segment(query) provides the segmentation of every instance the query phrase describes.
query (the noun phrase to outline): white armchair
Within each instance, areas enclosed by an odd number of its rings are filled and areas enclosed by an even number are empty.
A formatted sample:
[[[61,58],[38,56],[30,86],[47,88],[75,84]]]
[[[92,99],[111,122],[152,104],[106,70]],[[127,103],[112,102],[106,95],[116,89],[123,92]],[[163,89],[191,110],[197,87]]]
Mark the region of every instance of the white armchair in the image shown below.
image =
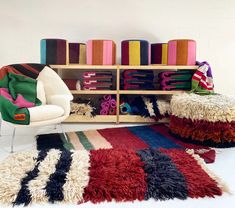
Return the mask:
[[[41,126],[59,124],[63,121],[69,116],[70,112],[70,102],[73,98],[73,97],[68,88],[62,80],[55,71],[48,67],[45,67],[40,73],[37,79],[38,80],[37,89],[37,97],[42,101],[42,105],[30,108],[28,108],[30,116],[30,125],[19,125],[8,123],[14,127],[11,144],[11,152],[13,152],[15,134],[17,128]],[[61,129],[67,139],[66,134],[65,134],[61,124]],[[1,125],[0,130],[1,132]]]

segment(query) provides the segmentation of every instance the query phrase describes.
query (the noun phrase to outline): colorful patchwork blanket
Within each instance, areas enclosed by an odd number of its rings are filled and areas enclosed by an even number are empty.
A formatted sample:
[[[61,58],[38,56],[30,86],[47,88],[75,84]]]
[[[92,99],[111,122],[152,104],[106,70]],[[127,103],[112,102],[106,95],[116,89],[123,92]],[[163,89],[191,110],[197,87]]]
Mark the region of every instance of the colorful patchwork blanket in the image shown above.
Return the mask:
[[[0,109],[1,115],[3,120],[13,123],[17,124],[28,125],[30,121],[30,117],[29,112],[27,108],[42,104],[37,97],[37,83],[36,79],[39,73],[45,66],[40,64],[17,64],[15,65],[11,65],[5,66],[0,69]]]

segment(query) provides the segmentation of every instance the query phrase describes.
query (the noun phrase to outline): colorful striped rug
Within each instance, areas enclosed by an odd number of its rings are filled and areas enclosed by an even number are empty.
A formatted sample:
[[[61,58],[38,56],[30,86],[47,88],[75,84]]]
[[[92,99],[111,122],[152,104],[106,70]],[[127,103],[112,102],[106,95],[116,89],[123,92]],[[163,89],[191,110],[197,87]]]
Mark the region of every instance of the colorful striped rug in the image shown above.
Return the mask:
[[[62,150],[84,150],[111,149],[109,148],[118,149],[125,149],[138,150],[148,148],[159,148],[174,149],[172,148],[181,149],[193,149],[195,153],[199,155],[204,159],[206,163],[213,163],[215,159],[215,150],[207,147],[183,142],[179,140],[175,137],[169,133],[169,127],[163,124],[157,124],[155,125],[150,125],[129,127],[115,128],[111,128],[94,130],[90,130],[75,132],[70,132],[66,133],[68,141],[65,139],[63,134],[51,134],[39,135],[37,139],[37,149],[42,150],[54,148]]]
[[[69,151],[63,151],[54,149],[48,150],[23,152],[12,154],[0,164],[0,204],[27,205],[34,203],[58,203],[79,204],[85,202],[90,202],[97,203],[107,201],[132,201],[137,200],[141,201],[151,199],[159,200],[197,198],[212,197],[219,196],[228,191],[226,185],[208,169],[200,157],[194,154],[191,150],[185,151],[177,149],[149,149],[136,151],[125,149],[105,149],[86,151],[87,150]]]

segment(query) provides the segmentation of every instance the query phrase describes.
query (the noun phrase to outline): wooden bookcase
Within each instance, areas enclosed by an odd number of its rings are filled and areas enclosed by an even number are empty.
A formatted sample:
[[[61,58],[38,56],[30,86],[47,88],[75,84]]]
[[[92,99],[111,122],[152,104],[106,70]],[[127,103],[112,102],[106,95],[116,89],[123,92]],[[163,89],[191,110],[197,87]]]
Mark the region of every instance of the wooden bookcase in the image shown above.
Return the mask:
[[[116,90],[71,90],[72,94],[77,96],[82,95],[100,95],[109,94],[116,95],[117,106],[121,106],[120,105],[120,96],[123,95],[172,95],[182,93],[185,91],[174,91],[152,90],[120,90],[120,83],[121,71],[127,69],[139,69],[143,70],[147,69],[164,71],[165,70],[169,71],[170,70],[196,70],[199,66],[179,66],[157,65],[132,66],[122,65],[113,65],[109,66],[105,65],[88,65],[70,64],[68,65],[51,65],[50,67],[54,69],[60,76],[67,70],[90,70],[88,71],[97,70],[113,70],[116,74]],[[92,118],[84,116],[78,115],[70,115],[65,121],[65,123],[118,123],[116,124],[123,123],[147,123],[156,122],[152,119],[148,118],[144,118],[140,116],[136,115],[120,115],[119,111],[119,107],[117,109],[116,115],[98,115]],[[164,119],[160,122],[167,122]]]

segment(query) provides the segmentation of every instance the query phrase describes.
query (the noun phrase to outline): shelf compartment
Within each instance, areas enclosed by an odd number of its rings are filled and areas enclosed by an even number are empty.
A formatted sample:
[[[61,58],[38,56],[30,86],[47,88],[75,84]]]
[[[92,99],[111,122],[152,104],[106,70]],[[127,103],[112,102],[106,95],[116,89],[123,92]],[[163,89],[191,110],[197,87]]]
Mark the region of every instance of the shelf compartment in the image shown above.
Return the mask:
[[[90,123],[94,122],[107,123],[116,123],[117,121],[117,116],[115,115],[96,115],[95,117],[91,117],[80,115],[73,114],[69,116],[64,122],[65,123]]]
[[[82,69],[86,70],[91,69],[115,69],[113,70],[117,69],[117,65],[84,65],[74,64],[70,64],[68,65],[50,65],[51,68],[58,69],[79,69],[83,70]]]
[[[87,94],[91,94],[89,95],[96,94],[117,94],[117,91],[115,90],[70,90],[71,93],[76,95],[83,94],[81,95]]]
[[[189,66],[182,66],[178,65],[180,66],[173,65],[175,66],[171,65],[140,65],[136,66],[126,65],[120,65],[119,67],[121,70],[126,69],[151,69],[155,70],[153,69],[160,70],[195,70],[199,67],[197,65]]]
[[[155,120],[150,118],[145,118],[139,115],[119,115],[119,122],[122,123],[158,123],[156,122],[161,123],[167,123],[168,121],[168,119],[162,119],[158,121]]]
[[[121,90],[120,89],[119,94],[127,94],[128,96],[128,94],[132,95],[130,94],[136,95],[140,94],[145,95],[167,95],[180,94],[188,91],[178,91],[180,90],[175,91],[171,91],[157,90]]]

